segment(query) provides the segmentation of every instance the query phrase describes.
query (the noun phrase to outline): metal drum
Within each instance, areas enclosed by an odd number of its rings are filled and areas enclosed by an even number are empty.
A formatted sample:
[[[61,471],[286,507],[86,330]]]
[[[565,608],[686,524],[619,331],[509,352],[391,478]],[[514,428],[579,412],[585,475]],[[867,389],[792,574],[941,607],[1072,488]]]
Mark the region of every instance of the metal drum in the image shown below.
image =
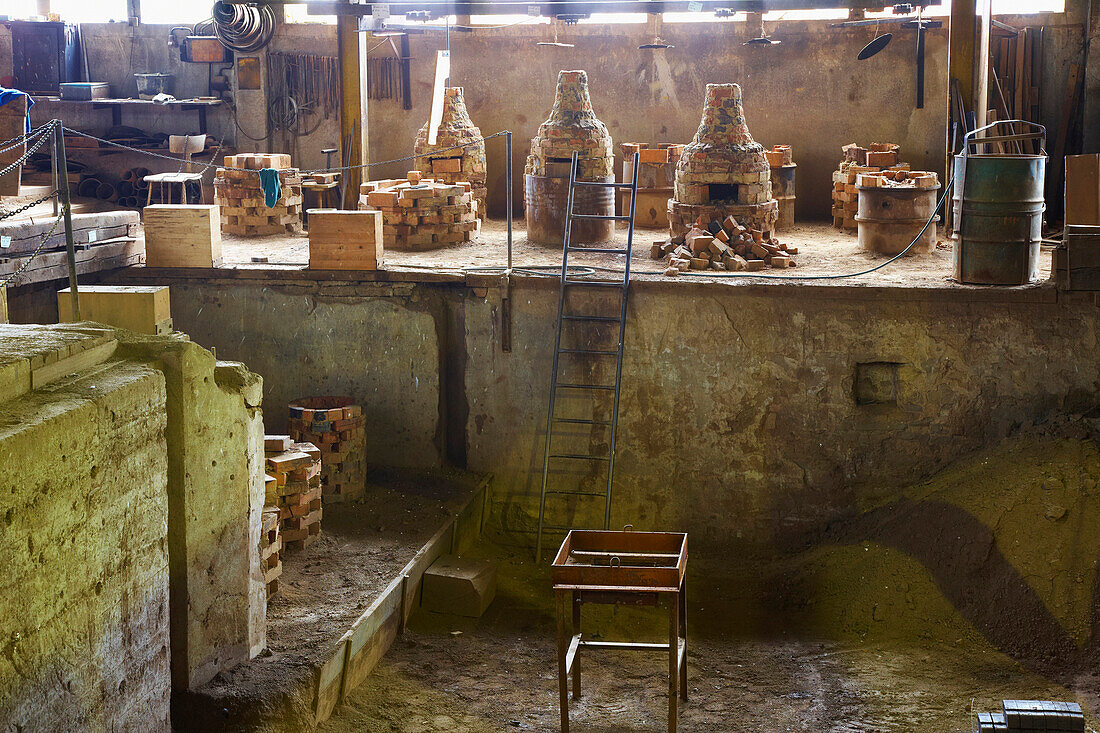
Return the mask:
[[[1045,147],[1045,127],[1027,121],[1004,120],[967,133],[962,153],[955,156],[953,201],[955,209],[955,227],[958,237],[954,250],[954,273],[959,282],[974,284],[1017,285],[1026,284],[1037,277],[1041,238],[1042,216],[1045,209],[1044,186],[1046,160]],[[970,146],[980,144],[1006,144],[1030,139],[1040,139],[1040,154],[976,154],[970,152]],[[1033,132],[978,138],[974,135],[999,125],[1021,125],[1033,128]]]
[[[525,178],[525,211],[528,242],[561,246],[564,241],[564,232],[568,195],[569,177],[538,176],[527,174]],[[614,188],[595,186],[578,186],[574,191],[574,214],[615,215]],[[614,235],[614,220],[574,220],[571,238],[571,244],[590,244],[610,241]],[[614,176],[598,179],[602,182],[614,182]]]
[[[909,255],[930,253],[934,248],[936,241],[936,224],[940,217],[934,217],[940,185],[930,188],[858,186],[858,212],[855,218],[858,226],[858,242],[864,251],[890,255],[898,254],[905,250],[923,230],[923,235],[909,250]],[[931,217],[933,222],[925,227]]]

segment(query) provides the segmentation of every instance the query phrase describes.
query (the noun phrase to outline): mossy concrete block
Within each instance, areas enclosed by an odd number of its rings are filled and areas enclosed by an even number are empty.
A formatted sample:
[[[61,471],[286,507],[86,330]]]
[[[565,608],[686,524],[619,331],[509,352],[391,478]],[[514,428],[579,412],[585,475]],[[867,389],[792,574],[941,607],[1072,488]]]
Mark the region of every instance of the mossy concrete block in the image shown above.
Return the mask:
[[[0,729],[34,731],[63,730],[120,730],[169,731],[170,690],[168,610],[169,583],[167,542],[168,506],[164,376],[146,365],[115,361],[58,380],[0,405],[0,510],[0,553],[5,561],[0,580],[0,637],[7,644],[0,658]],[[5,334],[9,357],[71,338],[73,331],[26,327],[29,342],[20,344],[14,328]]]
[[[496,585],[496,564],[488,560],[467,558],[455,555],[445,555],[434,562],[423,574],[421,607],[429,611],[476,618],[481,616],[491,603],[495,595]]]

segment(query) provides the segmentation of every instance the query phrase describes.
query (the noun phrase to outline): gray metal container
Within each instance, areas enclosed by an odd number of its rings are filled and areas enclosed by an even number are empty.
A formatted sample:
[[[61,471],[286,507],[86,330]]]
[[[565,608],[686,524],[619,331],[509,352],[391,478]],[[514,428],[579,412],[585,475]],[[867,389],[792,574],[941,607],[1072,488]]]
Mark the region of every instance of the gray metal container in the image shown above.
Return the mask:
[[[963,283],[1001,285],[1023,285],[1037,278],[1043,213],[1045,209],[1044,184],[1047,158],[1041,144],[1041,154],[974,154],[969,151],[970,145],[1014,142],[1038,137],[1045,142],[1045,128],[1025,121],[1008,120],[996,123],[968,133],[963,152],[955,156],[953,201],[955,207],[957,240],[954,250],[954,274]],[[1039,133],[1013,134],[973,139],[975,134],[996,126],[1016,124],[1038,128]]]

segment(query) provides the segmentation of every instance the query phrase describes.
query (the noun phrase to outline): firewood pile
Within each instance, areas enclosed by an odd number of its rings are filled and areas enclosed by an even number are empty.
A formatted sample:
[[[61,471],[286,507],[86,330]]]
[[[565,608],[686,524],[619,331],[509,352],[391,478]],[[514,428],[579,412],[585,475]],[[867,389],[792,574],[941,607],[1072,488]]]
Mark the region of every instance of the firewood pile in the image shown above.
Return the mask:
[[[699,221],[684,235],[656,242],[651,246],[651,256],[655,259],[669,258],[668,267],[663,274],[674,275],[690,270],[739,271],[759,271],[768,268],[784,269],[797,266],[793,256],[798,254],[798,248],[779,242],[774,236],[768,237],[760,230],[747,228],[738,223],[734,217],[730,216],[722,221],[713,220],[708,223]]]

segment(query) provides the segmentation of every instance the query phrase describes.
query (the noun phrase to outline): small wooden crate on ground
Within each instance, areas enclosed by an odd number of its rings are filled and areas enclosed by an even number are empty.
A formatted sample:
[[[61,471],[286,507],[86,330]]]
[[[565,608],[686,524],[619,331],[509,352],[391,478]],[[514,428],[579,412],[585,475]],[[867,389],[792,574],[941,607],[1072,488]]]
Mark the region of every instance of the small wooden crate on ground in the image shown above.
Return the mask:
[[[168,286],[94,285],[81,285],[78,291],[81,319],[106,324],[144,334],[159,334],[172,332],[172,324]],[[73,322],[71,288],[66,288],[57,292],[59,322]]]
[[[299,232],[302,225],[302,179],[297,168],[290,168],[290,156],[285,154],[240,154],[224,158],[224,168],[218,168],[214,181],[215,200],[221,207],[221,226],[223,231],[242,236],[259,236]],[[278,170],[281,195],[273,208],[266,206],[258,172],[264,167]]]
[[[291,443],[288,449],[276,448],[272,450],[265,436],[266,472],[276,480],[274,486],[269,492],[268,502],[274,504],[279,510],[279,528],[284,550],[294,551],[302,549],[320,537],[322,512],[321,487],[321,451],[310,443]]]
[[[143,209],[147,267],[215,267],[221,265],[221,230],[219,220],[219,209],[218,205],[153,204]]]
[[[349,501],[361,497],[365,491],[366,473],[365,419],[360,405],[355,404],[347,397],[322,396],[301,399],[290,403],[288,425],[291,439],[314,444],[320,448],[322,457],[321,482],[322,494],[326,503]]]
[[[332,209],[315,209],[309,211],[309,269],[364,270],[375,270],[383,263],[383,219],[380,211],[347,211]]]

